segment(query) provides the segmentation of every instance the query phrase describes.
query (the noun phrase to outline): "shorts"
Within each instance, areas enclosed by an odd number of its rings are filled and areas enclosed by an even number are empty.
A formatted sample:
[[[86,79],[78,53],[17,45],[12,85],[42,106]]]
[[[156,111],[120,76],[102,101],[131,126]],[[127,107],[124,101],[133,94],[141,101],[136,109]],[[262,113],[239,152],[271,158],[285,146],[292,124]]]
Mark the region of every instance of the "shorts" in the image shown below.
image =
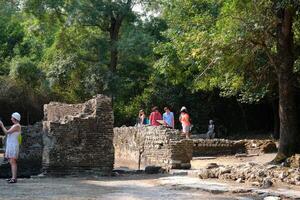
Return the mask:
[[[182,132],[185,133],[189,133],[190,131],[190,125],[182,125]]]

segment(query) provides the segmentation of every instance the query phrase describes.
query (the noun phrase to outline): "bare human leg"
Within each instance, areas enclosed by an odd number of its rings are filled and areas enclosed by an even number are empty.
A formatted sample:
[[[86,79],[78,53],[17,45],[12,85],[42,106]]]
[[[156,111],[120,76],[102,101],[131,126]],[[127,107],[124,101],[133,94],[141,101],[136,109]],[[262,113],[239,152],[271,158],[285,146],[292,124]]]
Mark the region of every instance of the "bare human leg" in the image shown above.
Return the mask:
[[[16,180],[17,178],[17,160],[15,158],[11,158],[10,161],[12,175],[12,179]]]

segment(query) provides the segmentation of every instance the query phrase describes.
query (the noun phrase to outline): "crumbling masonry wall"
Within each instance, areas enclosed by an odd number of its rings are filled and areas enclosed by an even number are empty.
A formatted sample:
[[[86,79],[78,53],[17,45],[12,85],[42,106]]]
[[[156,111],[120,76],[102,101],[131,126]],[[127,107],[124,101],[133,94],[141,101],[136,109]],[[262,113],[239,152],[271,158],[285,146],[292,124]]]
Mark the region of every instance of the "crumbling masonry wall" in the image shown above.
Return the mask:
[[[103,95],[99,95],[94,98],[82,104],[76,104],[72,105],[53,102],[44,106],[44,120],[43,124],[44,134],[43,140],[44,144],[43,155],[43,172],[50,175],[67,175],[81,173],[90,173],[104,175],[109,175],[113,169],[114,159],[113,134],[113,113],[111,103],[111,99]]]
[[[148,166],[159,166],[165,169],[180,168],[190,168],[190,160],[192,159],[193,143],[191,140],[180,140],[180,131],[173,129],[165,128],[161,126],[157,127],[151,126],[146,126],[142,127],[126,127],[114,128],[114,136],[115,158],[115,162],[116,166],[121,167],[123,166],[132,168],[133,169],[142,169]]]

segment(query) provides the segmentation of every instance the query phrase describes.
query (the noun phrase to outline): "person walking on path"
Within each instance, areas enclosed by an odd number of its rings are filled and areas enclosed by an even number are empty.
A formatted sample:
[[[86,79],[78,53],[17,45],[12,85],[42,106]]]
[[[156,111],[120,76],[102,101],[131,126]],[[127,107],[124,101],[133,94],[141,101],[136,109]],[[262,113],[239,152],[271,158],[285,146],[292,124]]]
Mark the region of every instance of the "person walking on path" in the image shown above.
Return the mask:
[[[12,178],[10,179],[8,179],[8,183],[16,183],[17,181],[17,162],[19,151],[19,137],[21,133],[21,126],[20,124],[21,116],[19,113],[15,112],[16,113],[13,113],[11,117],[11,121],[13,122],[13,125],[8,131],[5,127],[2,122],[1,120],[0,122],[0,126],[5,134],[7,135],[6,147],[5,152],[5,157],[8,159],[11,166]]]
[[[152,111],[149,117],[151,127],[152,126],[158,126],[161,124],[156,120],[162,120],[162,116],[160,112],[159,111],[158,107],[156,106],[152,108]]]
[[[180,111],[180,115],[179,120],[181,122],[182,126],[182,134],[188,139],[189,139],[191,134],[190,133],[191,124],[190,121],[190,117],[187,111],[186,107],[183,106]]]
[[[174,116],[173,111],[172,113],[168,107],[165,107],[164,109],[165,113],[163,114],[163,118],[164,122],[167,127],[170,127],[174,129]]]

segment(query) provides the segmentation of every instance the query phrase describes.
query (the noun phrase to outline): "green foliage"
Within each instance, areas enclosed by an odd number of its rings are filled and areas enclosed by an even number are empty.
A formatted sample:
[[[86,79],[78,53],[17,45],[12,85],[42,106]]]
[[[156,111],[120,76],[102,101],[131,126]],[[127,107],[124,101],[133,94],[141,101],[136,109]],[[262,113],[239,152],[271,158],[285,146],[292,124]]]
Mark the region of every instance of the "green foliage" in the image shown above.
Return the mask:
[[[177,0],[176,2],[170,1],[164,9],[164,17],[167,21],[169,28],[165,31],[165,35],[169,40],[161,43],[156,47],[156,51],[161,57],[155,65],[159,72],[166,75],[171,79],[173,84],[184,83],[186,87],[193,91],[211,91],[217,88],[221,89],[221,96],[234,96],[242,102],[258,102],[266,96],[272,96],[277,88],[277,78],[275,72],[275,66],[271,59],[276,53],[276,41],[274,37],[276,30],[276,16],[273,11],[271,1],[264,1],[254,2],[250,0],[246,1],[237,1],[233,0],[227,1],[207,0],[203,1]]]
[[[43,76],[43,74],[41,70],[29,59],[25,57],[22,58],[16,57],[11,61],[10,73],[10,77],[17,82],[24,85],[24,86],[34,88],[38,87],[40,84],[41,79]]]
[[[0,81],[9,85],[1,84],[0,89],[3,93],[0,100],[23,102],[26,96],[30,96],[28,103],[36,102],[41,108],[40,96],[48,100],[56,100],[74,103],[85,100],[98,93],[103,93],[113,98],[116,125],[134,124],[137,112],[142,108],[149,113],[152,106],[157,105],[161,107],[168,105],[177,113],[182,105],[192,108],[191,115],[201,131],[206,129],[208,118],[216,115],[215,109],[224,102],[216,98],[217,94],[230,100],[230,105],[235,105],[237,100],[244,103],[257,103],[266,98],[277,98],[277,79],[275,67],[271,59],[278,53],[275,39],[277,20],[276,13],[283,7],[294,5],[298,1],[246,0],[163,0],[159,1],[141,0],[79,0],[75,1],[63,0],[40,0],[8,1],[0,0]],[[131,7],[140,3],[147,12],[160,13],[157,17],[135,13]],[[295,44],[300,44],[300,22],[298,18],[294,25]],[[118,52],[116,70],[110,69],[112,49]],[[300,59],[295,62],[295,74],[300,72]]]

